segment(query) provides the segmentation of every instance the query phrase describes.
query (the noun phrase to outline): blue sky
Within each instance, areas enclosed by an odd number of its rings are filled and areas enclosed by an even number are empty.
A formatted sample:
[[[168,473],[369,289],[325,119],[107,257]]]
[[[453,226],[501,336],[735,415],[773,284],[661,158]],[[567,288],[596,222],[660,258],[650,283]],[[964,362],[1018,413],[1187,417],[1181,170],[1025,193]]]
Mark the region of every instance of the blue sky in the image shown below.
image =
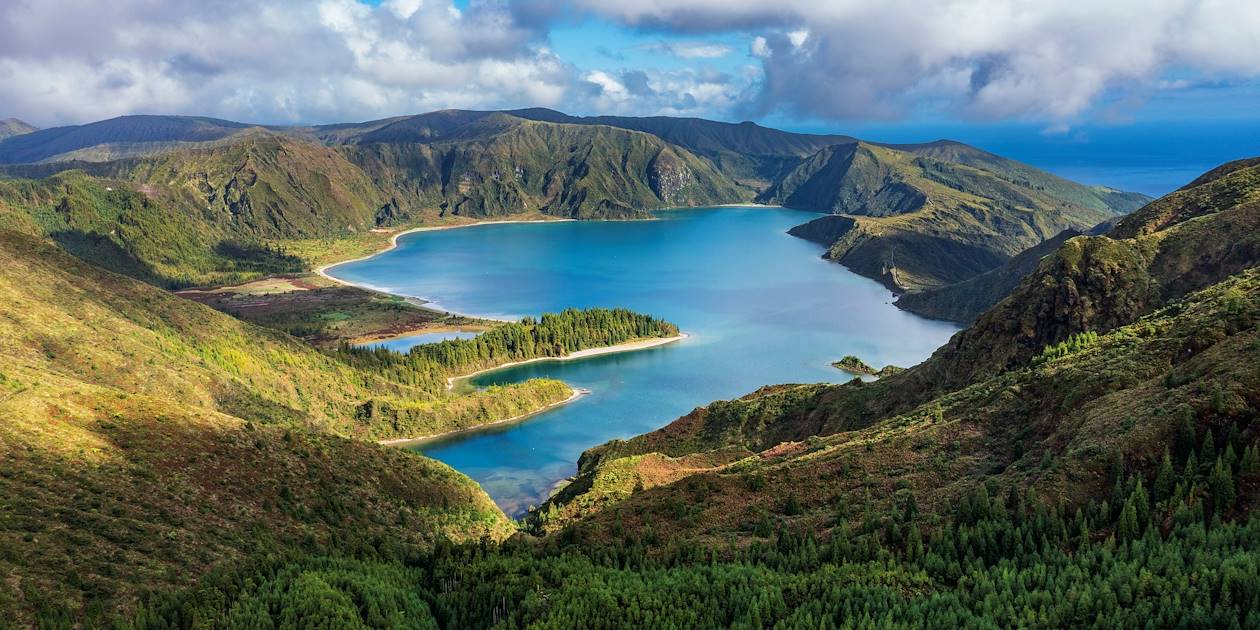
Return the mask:
[[[839,132],[883,142],[918,142],[940,138],[956,139],[1036,165],[1087,183],[1112,185],[1157,196],[1185,183],[1202,172],[1225,161],[1260,154],[1260,83],[1250,77],[1219,77],[1192,67],[1167,67],[1157,78],[1167,85],[1135,95],[1123,85],[1107,90],[1080,112],[1068,117],[1011,116],[994,119],[963,115],[925,103],[892,120],[864,120],[859,116],[838,120],[771,112],[751,117],[762,124],[800,132]],[[737,76],[743,68],[756,67],[759,61],[748,49],[753,33],[738,31],[705,35],[630,27],[593,17],[579,23],[564,24],[549,31],[552,50],[584,71],[654,70],[662,73],[694,67]],[[710,47],[727,51],[719,57],[684,58],[670,52],[678,46]],[[740,110],[710,112],[709,116],[733,121],[742,119]]]
[[[215,0],[115,0],[107,4],[70,0],[11,0],[0,4],[0,117],[16,116],[40,126],[71,124],[134,113],[198,114],[259,123],[296,124],[355,121],[448,108],[550,107],[575,114],[670,115],[757,122],[790,130],[840,132],[883,141],[964,140],[1077,178],[1158,193],[1180,183],[1192,172],[1231,158],[1260,154],[1260,3],[1253,0],[1058,0],[1052,3],[1023,0],[616,0]]]

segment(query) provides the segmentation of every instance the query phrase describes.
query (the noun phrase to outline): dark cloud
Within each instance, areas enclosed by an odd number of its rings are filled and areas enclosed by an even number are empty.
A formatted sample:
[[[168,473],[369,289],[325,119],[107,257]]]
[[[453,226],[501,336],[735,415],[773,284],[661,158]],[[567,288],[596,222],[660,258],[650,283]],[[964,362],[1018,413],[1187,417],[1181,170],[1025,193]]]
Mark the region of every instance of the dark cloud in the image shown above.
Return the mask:
[[[647,73],[640,70],[632,70],[621,73],[621,80],[630,94],[639,97],[653,96],[657,93],[650,87]]]
[[[679,101],[674,104],[674,108],[680,110],[687,110],[694,109],[697,105],[697,101],[693,94],[685,93]]]
[[[188,53],[178,53],[167,59],[167,66],[172,74],[204,78],[216,76],[224,71],[223,66],[213,61]]]

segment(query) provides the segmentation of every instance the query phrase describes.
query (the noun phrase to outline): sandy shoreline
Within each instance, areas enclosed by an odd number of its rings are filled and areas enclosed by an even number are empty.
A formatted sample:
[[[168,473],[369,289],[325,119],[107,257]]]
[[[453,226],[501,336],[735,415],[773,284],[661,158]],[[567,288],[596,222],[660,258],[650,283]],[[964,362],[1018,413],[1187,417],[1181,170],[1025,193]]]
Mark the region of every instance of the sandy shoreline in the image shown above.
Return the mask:
[[[455,389],[455,383],[479,374],[545,360],[573,360],[658,347],[688,338],[687,332],[666,338],[644,339],[602,348],[590,348],[558,357],[542,357],[509,363],[446,379],[446,389]],[[519,219],[519,221],[482,221],[471,223],[462,223],[457,226],[426,226],[404,230],[389,237],[389,244],[379,251],[345,261],[332,262],[315,269],[316,273],[340,285],[387,294],[383,291],[331,276],[328,270],[339,265],[367,260],[398,247],[398,239],[414,232],[435,232],[444,229],[455,229],[506,223],[549,223],[567,221],[577,221],[577,219]],[[572,396],[521,415],[472,426],[419,437],[400,437],[389,440],[378,440],[377,445],[388,446],[418,444],[444,437],[518,421],[575,401],[589,393],[586,389],[574,388]],[[376,340],[399,339],[439,330],[418,329]],[[468,319],[494,320],[478,315],[467,315],[460,312],[448,311],[452,315],[458,315]],[[408,300],[416,299],[410,296],[400,296]]]
[[[337,266],[369,259],[397,248],[400,237],[416,232],[437,231],[498,224],[529,224],[578,221],[578,219],[566,218],[549,219],[488,220],[461,224],[432,226],[424,226],[403,230],[392,235],[387,246],[376,252],[356,258],[325,264],[315,269],[315,273],[339,284],[375,291],[380,291],[331,276],[327,270]],[[718,204],[711,206],[663,208],[653,212],[664,212],[696,209],[705,207],[722,208],[782,208],[783,206],[775,204],[762,204],[745,202],[741,203]],[[477,317],[456,313],[452,313],[469,317]],[[629,219],[631,221],[652,219]]]
[[[483,225],[547,223],[576,221],[577,219],[558,218],[558,219],[509,220],[497,221],[479,221],[463,224],[432,226],[424,226],[403,230],[392,235],[387,246],[373,253],[356,258],[325,264],[315,269],[315,273],[329,280],[342,285],[355,287],[378,292],[380,291],[337,278],[328,274],[327,270],[333,267],[369,259],[397,248],[399,238],[412,233],[456,229]]]
[[[456,383],[481,374],[541,361],[569,361],[603,355],[634,351],[662,346],[688,338],[687,332],[672,337],[644,339],[605,347],[584,349],[561,357],[542,357],[521,361],[512,362],[447,379],[447,390],[453,390]],[[529,220],[481,221],[457,225],[423,226],[400,231],[392,235],[387,246],[371,254],[352,259],[325,264],[315,269],[315,273],[335,283],[381,293],[389,293],[384,291],[337,278],[329,274],[328,270],[337,266],[369,259],[397,248],[399,238],[408,234],[419,232],[447,230],[483,225],[504,224],[546,223],[566,221],[576,221],[576,219],[537,219]],[[589,391],[575,388],[573,395],[562,401],[555,402],[530,412],[509,418],[426,436],[380,440],[379,445],[404,445],[424,442],[456,434],[475,431],[489,427],[521,420],[572,402],[589,393]],[[438,330],[418,329],[402,334],[374,340],[379,341],[423,334]],[[472,319],[499,321],[487,317],[444,311],[451,314]],[[399,296],[409,300],[421,300],[410,296]],[[431,309],[427,302],[417,305]]]
[[[425,436],[380,440],[376,443],[385,446],[403,446],[431,441],[437,439],[463,433],[474,432],[490,427],[523,420],[560,406],[573,402],[590,393],[588,389],[574,388],[571,396],[564,400],[551,403],[535,410],[509,418]]]
[[[403,230],[392,235],[387,246],[371,254],[351,259],[325,264],[313,270],[316,274],[335,283],[374,292],[401,297],[419,308],[465,318],[492,321],[510,322],[516,320],[510,320],[456,312],[440,308],[431,301],[416,297],[396,294],[376,288],[355,283],[337,278],[328,273],[329,268],[370,259],[390,251],[398,247],[398,239],[411,233],[448,230],[484,225],[545,223],[574,221],[578,219],[560,219],[511,220],[495,221],[479,221],[463,224],[432,226],[424,226]],[[425,329],[421,328],[398,336],[379,339],[375,341],[391,340],[398,337],[424,333]]]
[[[685,332],[675,336],[664,338],[652,338],[618,344],[611,346],[585,349],[558,357],[539,357],[526,360],[511,362],[465,374],[447,378],[447,390],[452,390],[457,382],[469,379],[478,375],[527,364],[551,361],[560,362],[576,360],[597,356],[641,350],[665,345],[686,339],[691,336]]]
[[[447,379],[448,390],[453,389],[456,382],[481,374],[526,364],[544,361],[569,361],[609,354],[634,351],[661,346],[688,338],[689,334],[681,333],[675,337],[647,339],[610,346],[582,350],[560,357],[541,357],[522,361],[512,362]],[[459,434],[473,432],[489,427],[522,420],[566,404],[573,402],[590,393],[589,390],[574,388],[574,393],[567,399],[549,404],[530,412],[509,418],[425,436],[379,440],[378,444],[388,446],[402,446],[426,442],[441,438]]]

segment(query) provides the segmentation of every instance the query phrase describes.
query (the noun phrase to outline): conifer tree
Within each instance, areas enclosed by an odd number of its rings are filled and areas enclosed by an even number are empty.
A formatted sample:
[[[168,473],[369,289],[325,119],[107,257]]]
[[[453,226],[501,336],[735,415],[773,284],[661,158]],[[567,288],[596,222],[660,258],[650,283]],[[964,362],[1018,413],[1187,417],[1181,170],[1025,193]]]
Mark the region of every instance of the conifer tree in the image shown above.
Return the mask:
[[[1213,495],[1217,515],[1232,507],[1236,497],[1236,490],[1232,470],[1224,462],[1222,457],[1218,457],[1212,471],[1209,481],[1209,485]]]
[[[1150,510],[1150,502],[1146,491],[1140,478],[1139,478],[1131,495],[1130,500],[1134,507],[1135,514],[1139,528],[1139,533],[1144,529],[1147,522],[1149,522]]]
[[[1153,487],[1155,501],[1166,501],[1172,497],[1176,481],[1176,475],[1174,471],[1170,455],[1169,450],[1165,448]]]
[[[1202,465],[1209,466],[1216,458],[1216,453],[1212,431],[1209,428],[1205,433],[1199,453],[1199,460]]]
[[[1260,452],[1255,445],[1244,448],[1244,453],[1239,466],[1241,474],[1246,475],[1253,475],[1260,471]]]
[[[1119,540],[1124,541],[1132,540],[1138,537],[1139,533],[1139,528],[1137,514],[1133,502],[1128,502],[1122,510],[1116,526],[1116,536]]]

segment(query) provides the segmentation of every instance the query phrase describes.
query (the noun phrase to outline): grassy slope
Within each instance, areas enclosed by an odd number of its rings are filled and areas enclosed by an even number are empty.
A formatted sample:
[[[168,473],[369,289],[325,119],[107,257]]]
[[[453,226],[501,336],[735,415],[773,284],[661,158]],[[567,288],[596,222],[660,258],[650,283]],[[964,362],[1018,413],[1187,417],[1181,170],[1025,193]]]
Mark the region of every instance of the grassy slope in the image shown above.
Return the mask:
[[[245,321],[285,332],[320,347],[334,349],[342,343],[356,343],[394,337],[428,330],[435,331],[454,329],[482,330],[492,323],[455,315],[448,315],[416,306],[405,298],[340,284],[314,273],[266,278],[238,285],[208,289],[192,289],[179,292],[180,296],[200,302]]]
[[[319,241],[363,241],[374,228],[506,216],[592,218],[641,217],[654,208],[740,201],[746,197],[706,161],[648,134],[607,127],[541,123],[495,114],[471,124],[454,124],[440,141],[410,142],[407,135],[383,133],[406,120],[356,135],[331,137],[350,143],[331,147],[295,131],[279,133],[258,128],[218,129],[229,134],[203,144],[153,147],[147,154],[122,159],[8,166],[8,174],[31,179],[0,180],[0,227],[53,237],[79,257],[155,284],[173,287],[241,282],[264,275],[302,271],[314,258],[290,256],[281,250]],[[124,131],[110,128],[83,139],[84,129],[52,130],[26,142],[45,152],[67,147],[84,152]]]
[[[1028,487],[1052,502],[1104,497],[1110,480],[1105,471],[1119,458],[1132,468],[1150,469],[1183,422],[1224,435],[1236,424],[1249,445],[1258,439],[1251,427],[1260,404],[1260,334],[1260,273],[1253,270],[1196,294],[1181,304],[1112,331],[1085,349],[1059,359],[1005,372],[866,425],[834,425],[865,398],[896,395],[896,391],[856,382],[841,386],[787,386],[694,412],[658,432],[593,449],[584,456],[580,476],[601,481],[588,496],[552,507],[551,530],[604,506],[582,525],[607,532],[612,526],[633,528],[650,520],[659,536],[684,534],[720,540],[724,535],[746,533],[762,511],[782,515],[785,496],[794,495],[802,515],[789,515],[797,525],[827,529],[837,510],[849,505],[881,511],[900,488],[914,491],[924,514],[948,514],[959,497],[981,482],[992,478],[1002,487]],[[644,462],[709,462],[709,468],[663,477]],[[687,498],[703,486],[705,501],[696,504]],[[620,484],[609,484],[609,471],[619,471]],[[689,506],[678,513],[672,509],[680,502]],[[648,490],[632,494],[635,483]]]
[[[849,215],[853,220],[841,229],[805,225],[792,232],[830,246],[827,256],[898,291],[917,290],[958,282],[994,268],[1008,258],[1069,228],[1085,229],[1132,205],[1099,195],[1093,190],[1032,169],[994,156],[997,166],[986,161],[962,160],[971,153],[950,152],[937,157],[861,143],[828,148],[811,157],[762,196],[762,200],[801,208]],[[836,220],[826,216],[815,223],[831,225]]]
[[[931,143],[893,146],[893,148],[938,160],[965,165],[992,173],[1007,181],[1042,192],[1056,199],[1075,205],[1113,213],[1126,213],[1137,209],[1149,201],[1148,197],[1139,193],[1129,193],[1102,186],[1090,186],[1082,185],[1020,162],[999,156],[965,144],[951,141],[940,141]]]
[[[424,545],[444,536],[458,539],[503,538],[513,530],[509,522],[475,483],[446,466],[407,452],[303,430],[259,425],[170,398],[131,393],[120,388],[92,385],[54,372],[8,363],[0,378],[0,496],[0,580],[5,583],[0,608],[7,618],[52,617],[68,608],[71,617],[85,622],[94,608],[106,612],[131,606],[140,592],[186,585],[213,568],[283,549],[344,547],[380,539]]]
[[[307,265],[301,259],[261,245],[264,241],[303,238],[364,231],[376,224],[375,215],[382,200],[369,180],[332,150],[315,144],[258,132],[246,134],[234,143],[216,148],[177,151],[153,157],[89,165],[91,174],[80,171],[63,172],[43,179],[0,180],[0,227],[53,237],[69,251],[86,260],[153,283],[169,286],[234,282],[269,274],[300,271]]]
[[[442,206],[444,213],[477,218],[538,211],[546,215],[570,218],[616,218],[639,217],[652,208],[734,202],[744,198],[734,185],[699,158],[652,135],[601,126],[586,126],[526,121],[502,114],[490,114],[430,139],[431,130],[393,129],[411,122],[402,120],[343,147],[342,151],[376,181],[381,182],[401,209]]]
[[[1080,234],[1075,230],[1069,229],[1018,254],[996,268],[958,283],[902,295],[896,300],[895,305],[903,309],[929,318],[968,323],[1010,294],[1023,278],[1035,270],[1041,258],[1055,252],[1067,240]]]
[[[1010,296],[921,365],[873,383],[772,387],[738,401],[713,403],[653,433],[591,449],[581,459],[579,481],[598,478],[603,470],[620,470],[619,479],[651,479],[632,471],[651,452],[675,460],[708,456],[715,462],[761,453],[744,462],[701,475],[717,497],[669,525],[690,531],[739,529],[750,512],[772,508],[789,492],[799,493],[801,502],[812,507],[883,500],[904,482],[940,508],[975,481],[998,473],[1054,497],[1077,500],[1100,490],[1101,468],[1122,454],[1132,466],[1146,466],[1184,419],[1222,433],[1235,424],[1246,430],[1258,407],[1260,343],[1255,328],[1260,300],[1260,273],[1252,269],[1260,258],[1255,221],[1260,220],[1255,164],[1225,168],[1127,218],[1107,237],[1078,237],[1067,242]],[[689,480],[631,497],[624,505],[597,517],[600,524],[653,510],[659,514],[686,494]],[[598,506],[632,494],[624,485],[611,492],[606,477],[600,493],[580,500],[562,494],[548,528],[554,529]],[[1042,349],[1083,331],[1105,332],[1100,341],[1079,353],[1038,365],[1034,360]]]
[[[735,124],[694,118],[597,116],[583,117],[570,116],[551,110],[537,108],[509,112],[515,115],[534,120],[590,125],[605,125],[650,133],[711,161],[716,168],[750,194],[760,193],[799,164],[801,160],[827,146],[856,142],[850,136],[801,134],[763,127],[750,122]]]
[[[0,548],[0,612],[22,624],[33,614],[82,620],[130,606],[143,591],[186,585],[212,568],[274,551],[385,540],[423,544],[444,536],[460,539],[503,538],[513,527],[477,485],[446,466],[412,454],[330,434],[393,436],[399,427],[362,425],[353,420],[354,408],[368,398],[426,404],[408,388],[344,366],[289,337],[250,325],[128,278],[87,266],[53,247],[21,234],[0,231],[0,400]],[[460,417],[475,418],[499,404],[502,417],[568,395],[568,387],[551,381],[534,384],[505,399],[460,397],[436,406],[430,421],[448,429]],[[537,386],[558,390],[538,401],[531,399]],[[405,431],[430,431],[434,427],[416,425]]]
[[[302,425],[335,433],[376,439],[425,435],[517,415],[568,397],[570,388],[555,381],[536,381],[463,397],[437,396],[427,389],[349,366],[283,334],[254,326],[136,281],[93,268],[29,237],[0,231],[0,288],[3,292],[1,327],[8,342],[1,351],[10,365],[139,394],[158,396],[185,404],[260,421]],[[354,419],[364,407],[393,409],[394,417],[367,423]]]
[[[1022,281],[1010,296],[976,320],[975,324],[957,335],[909,376],[924,388],[956,387],[1007,368],[1023,365],[1046,346],[1066,340],[1070,335],[1087,331],[1101,332],[1126,324],[1163,305],[1256,264],[1260,259],[1260,165],[1250,160],[1215,173],[1154,202],[1121,220],[1107,235],[1072,238],[1052,256],[1042,259],[1036,272]]]

